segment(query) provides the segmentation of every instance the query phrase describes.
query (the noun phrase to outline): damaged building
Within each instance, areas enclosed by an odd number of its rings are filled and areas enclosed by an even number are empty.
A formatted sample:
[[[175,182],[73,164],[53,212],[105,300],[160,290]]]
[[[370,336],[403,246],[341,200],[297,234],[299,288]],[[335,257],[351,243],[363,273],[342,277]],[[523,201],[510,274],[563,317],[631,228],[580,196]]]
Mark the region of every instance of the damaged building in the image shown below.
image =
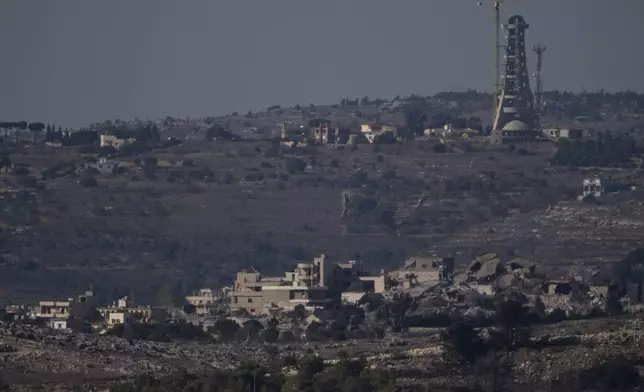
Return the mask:
[[[300,305],[311,308],[324,307],[340,300],[340,293],[356,287],[361,290],[382,293],[386,288],[386,277],[383,270],[379,276],[364,275],[355,262],[341,263],[333,263],[324,254],[307,263],[298,263],[293,271],[286,272],[283,277],[264,277],[260,272],[253,269],[245,271],[238,272],[231,294],[231,310],[235,311],[244,310],[253,315],[267,314],[275,310],[291,310]]]
[[[413,257],[406,261],[402,269],[395,270],[390,274],[391,278],[402,284],[403,288],[409,288],[427,283],[431,283],[448,282],[452,280],[454,276],[454,258],[428,257]]]

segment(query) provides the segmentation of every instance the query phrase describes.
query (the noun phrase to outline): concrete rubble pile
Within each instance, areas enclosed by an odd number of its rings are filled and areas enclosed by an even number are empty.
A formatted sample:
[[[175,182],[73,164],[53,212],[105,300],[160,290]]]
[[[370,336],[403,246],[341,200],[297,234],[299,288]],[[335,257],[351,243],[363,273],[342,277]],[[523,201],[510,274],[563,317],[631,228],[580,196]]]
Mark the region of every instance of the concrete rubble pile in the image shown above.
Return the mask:
[[[496,253],[486,253],[478,256],[460,273],[455,276],[452,284],[442,283],[426,288],[417,299],[420,305],[417,312],[429,316],[436,316],[456,313],[466,318],[487,319],[493,316],[495,298],[512,294],[515,298],[542,317],[583,317],[605,312],[606,308],[606,296],[590,289],[590,285],[575,281],[551,281],[547,277],[537,274],[535,264],[519,257],[504,262]],[[571,286],[562,294],[556,289],[550,289],[551,285]]]

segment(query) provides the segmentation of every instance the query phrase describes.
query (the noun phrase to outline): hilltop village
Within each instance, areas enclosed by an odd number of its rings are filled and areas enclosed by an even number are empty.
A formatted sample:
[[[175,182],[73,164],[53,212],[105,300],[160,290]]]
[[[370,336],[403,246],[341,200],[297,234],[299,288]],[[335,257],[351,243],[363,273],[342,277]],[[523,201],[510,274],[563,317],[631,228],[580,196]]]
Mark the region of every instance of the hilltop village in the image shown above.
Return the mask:
[[[587,276],[578,276],[568,280],[553,280],[538,271],[536,264],[522,258],[510,258],[503,260],[495,253],[486,253],[478,256],[463,269],[455,269],[454,258],[426,257],[409,258],[401,268],[387,272],[383,270],[376,274],[367,273],[358,261],[334,262],[323,254],[309,262],[298,262],[294,270],[285,272],[283,276],[269,277],[254,269],[240,271],[232,285],[216,291],[205,287],[185,297],[181,307],[158,307],[134,303],[131,298],[125,297],[108,304],[98,304],[91,289],[72,298],[64,299],[44,299],[32,306],[6,306],[1,313],[5,322],[44,326],[56,330],[71,330],[104,334],[123,325],[187,322],[208,332],[221,320],[233,320],[241,326],[252,319],[267,321],[297,311],[312,315],[312,320],[334,321],[334,315],[344,307],[361,307],[367,312],[376,310],[381,305],[407,297],[415,302],[438,301],[424,311],[438,313],[461,307],[469,312],[475,307],[482,309],[494,299],[510,294],[520,296],[524,304],[530,304],[542,317],[563,318],[597,315],[609,312],[607,306],[621,304],[619,308],[637,311],[642,300],[641,283],[632,281],[622,286],[595,273]]]
[[[193,119],[113,120],[74,130],[40,122],[0,121],[0,390],[14,390],[269,392],[520,391],[627,390],[644,386],[643,280],[644,260],[644,95],[629,91],[605,93],[543,91],[539,74],[544,47],[536,46],[538,65],[534,95],[530,88],[524,42],[527,25],[523,17],[513,14],[506,25],[505,72],[493,94],[469,91],[380,99],[348,99],[329,105],[270,106],[264,111]]]

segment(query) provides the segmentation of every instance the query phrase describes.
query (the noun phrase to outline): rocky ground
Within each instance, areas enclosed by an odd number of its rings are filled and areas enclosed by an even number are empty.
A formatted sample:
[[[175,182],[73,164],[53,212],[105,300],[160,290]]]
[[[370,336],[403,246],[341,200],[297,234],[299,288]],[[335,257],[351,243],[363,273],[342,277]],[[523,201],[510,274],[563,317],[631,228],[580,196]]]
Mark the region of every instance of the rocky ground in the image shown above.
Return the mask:
[[[244,361],[267,362],[267,354],[261,347],[253,346],[188,342],[174,343],[159,343],[102,336],[62,332],[58,333],[44,328],[10,324],[0,326],[0,340],[5,348],[0,354],[2,358],[3,380],[18,390],[44,385],[54,386],[60,384],[70,387],[76,387],[87,384],[99,384],[126,379],[142,374],[167,374],[179,369],[198,372],[215,368],[226,369],[234,368]]]
[[[248,361],[269,364],[268,350],[262,345],[226,344],[212,344],[191,342],[175,343],[159,343],[136,341],[112,337],[70,333],[58,333],[42,328],[5,324],[0,327],[0,351],[3,381],[16,391],[57,390],[100,390],[112,383],[143,374],[165,375],[182,368],[190,372],[208,371],[216,368],[229,369]],[[531,327],[531,341],[510,355],[513,366],[511,378],[517,386],[527,386],[537,390],[548,385],[557,385],[569,379],[571,375],[617,355],[640,357],[644,335],[644,321],[641,317],[630,315],[612,319],[606,318],[564,322]],[[392,368],[398,373],[401,384],[439,387],[471,384],[473,375],[468,373],[446,376],[449,367],[443,362],[439,331],[435,329],[392,337],[377,341],[350,341],[338,343],[294,344],[279,346],[281,354],[298,356],[316,352],[332,363],[341,350],[352,356],[363,356],[375,366]],[[489,370],[482,365],[477,376],[483,379],[489,376]]]
[[[545,209],[530,212],[513,214],[506,218],[473,226],[459,233],[444,243],[436,246],[436,253],[456,248],[468,261],[474,253],[493,250],[505,256],[509,251],[539,263],[539,269],[545,268],[553,278],[557,276],[566,277],[593,269],[607,269],[611,263],[623,259],[626,254],[634,249],[643,245],[644,231],[644,206],[642,190],[636,189],[606,196],[596,202],[566,201],[554,204]]]

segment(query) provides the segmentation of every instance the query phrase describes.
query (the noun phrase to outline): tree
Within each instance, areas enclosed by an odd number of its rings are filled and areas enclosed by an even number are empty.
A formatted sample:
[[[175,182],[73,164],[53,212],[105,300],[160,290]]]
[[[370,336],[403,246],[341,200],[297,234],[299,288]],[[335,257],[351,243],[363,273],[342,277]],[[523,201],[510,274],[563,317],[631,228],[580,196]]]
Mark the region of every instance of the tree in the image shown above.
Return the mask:
[[[25,121],[20,121],[13,124],[13,128],[17,129],[16,130],[16,143],[18,143],[20,139],[20,131],[23,131],[27,129],[27,122]]]
[[[33,134],[34,140],[33,138],[34,145],[37,141],[37,135],[45,130],[46,126],[43,123],[39,122],[35,122],[33,123],[29,123],[28,128]]]
[[[86,188],[94,188],[98,186],[98,182],[96,178],[92,177],[85,177],[87,178],[82,178],[79,182],[80,185]]]
[[[442,332],[441,336],[445,350],[449,360],[459,362],[463,361],[471,365],[479,358],[485,355],[487,350],[484,343],[479,334],[472,325],[464,322],[457,322],[450,325],[446,330]]]
[[[297,158],[290,157],[285,160],[285,170],[290,174],[296,174],[304,172],[306,168],[306,162],[301,159]]]
[[[527,314],[527,309],[519,301],[510,299],[509,300],[505,300],[497,304],[496,317],[497,330],[499,334],[497,342],[503,346],[509,351],[513,350],[516,343],[517,333],[520,327],[525,325]],[[524,329],[523,331],[526,335],[528,331]]]
[[[228,319],[221,319],[216,321],[212,327],[210,328],[210,332],[217,334],[221,340],[226,341],[233,340],[239,329],[240,328],[238,323],[232,320]]]

